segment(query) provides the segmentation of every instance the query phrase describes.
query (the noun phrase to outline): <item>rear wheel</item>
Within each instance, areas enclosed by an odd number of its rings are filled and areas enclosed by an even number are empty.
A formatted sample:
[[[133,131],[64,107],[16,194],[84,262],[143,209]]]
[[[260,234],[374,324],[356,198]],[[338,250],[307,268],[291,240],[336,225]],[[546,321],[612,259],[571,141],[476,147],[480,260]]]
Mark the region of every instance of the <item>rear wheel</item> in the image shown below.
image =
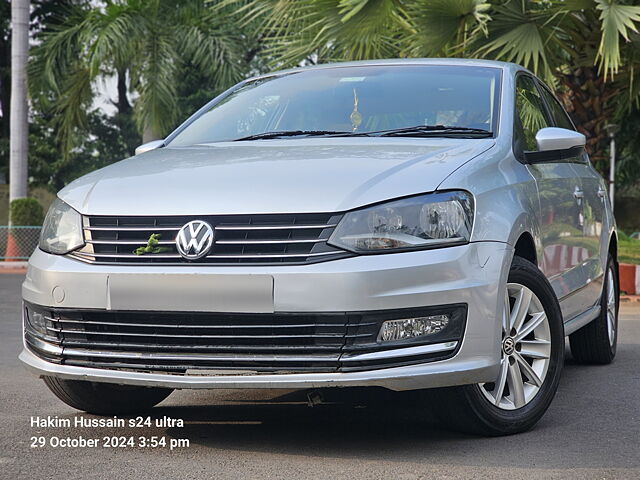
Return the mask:
[[[544,276],[535,265],[519,257],[514,257],[504,297],[499,374],[493,382],[442,389],[440,402],[445,409],[448,423],[456,429],[484,435],[503,435],[523,432],[532,427],[544,414],[551,402],[557,389],[563,364],[564,346],[564,333],[561,312],[553,290]]]
[[[616,353],[618,330],[619,291],[617,270],[615,262],[609,255],[600,304],[600,314],[596,319],[569,336],[572,355],[577,362],[584,364],[607,364],[612,362]]]
[[[61,400],[68,405],[76,409],[90,413],[101,415],[123,414],[144,412],[159,403],[170,395],[173,389],[119,385],[86,381],[66,380],[53,377],[44,377],[44,381],[48,388]]]

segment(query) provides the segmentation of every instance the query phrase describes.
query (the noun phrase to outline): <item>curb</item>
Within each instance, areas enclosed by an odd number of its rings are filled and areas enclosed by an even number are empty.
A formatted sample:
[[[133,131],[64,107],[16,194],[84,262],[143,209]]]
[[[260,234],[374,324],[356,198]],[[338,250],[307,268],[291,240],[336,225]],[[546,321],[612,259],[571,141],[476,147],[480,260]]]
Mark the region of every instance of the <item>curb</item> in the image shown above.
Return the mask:
[[[0,274],[25,274],[27,269],[28,261],[0,261]]]
[[[26,269],[28,265],[28,261],[1,261],[0,264],[0,272],[4,269]]]
[[[640,303],[640,295],[621,295],[620,298],[620,302],[623,303]]]
[[[619,265],[619,289],[629,295],[640,295],[640,269],[638,265],[621,263]]]

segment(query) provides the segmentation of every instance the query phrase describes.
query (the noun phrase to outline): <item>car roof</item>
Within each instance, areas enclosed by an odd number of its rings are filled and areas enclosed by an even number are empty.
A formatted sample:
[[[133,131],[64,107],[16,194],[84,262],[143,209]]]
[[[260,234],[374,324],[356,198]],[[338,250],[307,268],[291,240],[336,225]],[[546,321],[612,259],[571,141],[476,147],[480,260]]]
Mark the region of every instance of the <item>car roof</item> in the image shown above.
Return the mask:
[[[520,65],[514,63],[491,60],[458,58],[399,58],[397,59],[385,59],[339,62],[297,67],[271,72],[253,77],[246,80],[248,81],[272,76],[276,76],[303,71],[330,69],[352,67],[375,66],[429,65],[456,66],[484,67],[501,69],[513,74],[518,71],[524,71],[532,73]]]

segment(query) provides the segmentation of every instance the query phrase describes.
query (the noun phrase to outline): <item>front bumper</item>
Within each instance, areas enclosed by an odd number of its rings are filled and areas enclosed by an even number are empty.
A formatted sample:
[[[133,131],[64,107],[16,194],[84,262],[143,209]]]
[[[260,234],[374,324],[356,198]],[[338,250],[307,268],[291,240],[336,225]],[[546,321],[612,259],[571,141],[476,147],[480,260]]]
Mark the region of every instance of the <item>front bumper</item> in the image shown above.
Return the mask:
[[[23,287],[23,297],[26,302],[49,307],[110,310],[145,311],[239,312],[248,313],[366,311],[465,303],[468,307],[466,330],[453,358],[406,366],[374,369],[354,372],[229,374],[219,373],[209,375],[142,372],[51,363],[37,356],[25,346],[20,358],[26,366],[40,376],[50,375],[62,378],[112,383],[177,388],[301,388],[339,386],[380,386],[396,390],[404,390],[492,381],[496,377],[499,360],[500,322],[498,293],[506,281],[512,250],[506,243],[480,242],[458,247],[398,254],[363,256],[310,265],[257,267],[175,266],[133,266],[87,265],[71,259],[36,251],[29,262],[29,269]],[[443,351],[452,346],[440,344]]]

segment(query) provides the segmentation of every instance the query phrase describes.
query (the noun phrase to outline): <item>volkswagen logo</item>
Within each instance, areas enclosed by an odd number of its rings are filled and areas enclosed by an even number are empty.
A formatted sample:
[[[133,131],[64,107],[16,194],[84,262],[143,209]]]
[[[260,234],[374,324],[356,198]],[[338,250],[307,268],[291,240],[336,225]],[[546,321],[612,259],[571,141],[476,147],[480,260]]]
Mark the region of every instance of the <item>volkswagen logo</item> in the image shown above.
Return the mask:
[[[209,253],[214,241],[214,231],[209,223],[199,220],[195,220],[187,223],[181,228],[176,238],[176,246],[178,251],[183,258],[190,260],[196,260],[203,257]]]
[[[503,341],[503,350],[506,356],[507,355],[511,355],[515,352],[516,348],[516,344],[515,340],[511,337],[506,337]]]

